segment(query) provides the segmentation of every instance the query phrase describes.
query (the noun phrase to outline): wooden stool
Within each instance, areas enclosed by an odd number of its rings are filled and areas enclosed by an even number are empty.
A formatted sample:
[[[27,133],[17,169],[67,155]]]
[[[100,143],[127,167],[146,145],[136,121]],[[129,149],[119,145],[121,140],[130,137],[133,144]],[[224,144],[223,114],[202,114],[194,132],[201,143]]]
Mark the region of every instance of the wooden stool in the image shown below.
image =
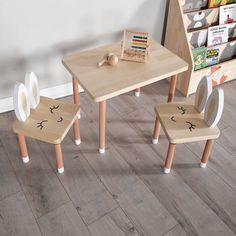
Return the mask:
[[[33,72],[26,75],[25,85],[21,83],[16,83],[14,91],[14,105],[15,113],[18,119],[13,125],[13,130],[17,135],[24,164],[29,161],[28,153],[25,140],[25,136],[49,143],[53,144],[55,149],[56,160],[58,172],[63,174],[64,170],[61,148],[61,143],[73,124],[74,128],[75,144],[80,145],[80,133],[78,117],[77,117],[79,110],[79,106],[72,103],[65,102],[39,96],[38,82]]]
[[[223,111],[224,97],[223,89],[217,88],[212,91],[211,79],[208,76],[202,79],[199,85],[196,93],[195,104],[187,103],[170,103],[157,105],[155,108],[156,116],[157,116],[153,136],[153,144],[157,144],[160,132],[161,125],[169,141],[169,146],[167,156],[165,163],[164,173],[169,173],[170,171],[174,155],[176,144],[183,143],[207,140],[201,161],[201,167],[205,168],[207,164],[212,148],[214,140],[218,138],[220,134],[218,127],[216,126],[220,119]]]

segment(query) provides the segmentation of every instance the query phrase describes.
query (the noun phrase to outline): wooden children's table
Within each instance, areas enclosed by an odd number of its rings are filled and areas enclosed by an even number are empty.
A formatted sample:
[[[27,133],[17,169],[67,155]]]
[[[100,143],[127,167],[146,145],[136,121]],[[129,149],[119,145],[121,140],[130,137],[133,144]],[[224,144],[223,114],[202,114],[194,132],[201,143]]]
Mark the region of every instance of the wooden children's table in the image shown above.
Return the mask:
[[[177,78],[177,74],[184,72],[188,69],[188,64],[183,60],[153,40],[151,40],[149,57],[147,63],[140,63],[120,60],[118,64],[114,66],[110,66],[106,65],[100,68],[97,67],[97,63],[103,58],[104,54],[110,52],[114,53],[120,57],[121,51],[121,43],[105,46],[88,51],[75,54],[64,57],[62,61],[63,64],[72,76],[74,101],[78,105],[80,105],[80,99],[78,91],[78,82],[94,101],[99,103],[99,153],[105,153],[105,134],[106,112],[106,100],[133,90],[138,90],[142,87],[167,78],[171,76],[169,93],[168,98],[168,102],[173,102]]]

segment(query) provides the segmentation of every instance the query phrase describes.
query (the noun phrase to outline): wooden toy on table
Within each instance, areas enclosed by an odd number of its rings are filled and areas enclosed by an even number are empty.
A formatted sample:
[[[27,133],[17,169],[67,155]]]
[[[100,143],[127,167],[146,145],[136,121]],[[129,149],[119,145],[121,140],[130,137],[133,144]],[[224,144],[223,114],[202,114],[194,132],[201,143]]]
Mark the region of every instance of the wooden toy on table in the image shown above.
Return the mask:
[[[113,53],[108,53],[106,54],[105,54],[103,58],[97,65],[99,68],[103,66],[105,64],[107,64],[113,66],[117,64],[118,64],[119,60],[118,56],[117,56]]]
[[[176,144],[183,143],[207,140],[204,152],[201,161],[201,167],[205,169],[213,144],[214,140],[218,138],[220,134],[220,132],[217,126],[223,112],[224,100],[224,91],[220,88],[215,88],[212,93],[211,77],[205,77],[200,81],[195,98],[195,104],[188,102],[158,104],[155,108],[156,116],[156,120],[153,137],[153,144],[157,144],[160,132],[161,125],[169,141],[169,146],[165,164],[164,171],[166,174],[170,172],[175,150]]]
[[[149,33],[143,32],[139,32],[131,30],[124,30],[124,33],[122,45],[121,59],[130,61],[139,62],[147,62],[149,47],[149,42],[150,38]]]
[[[55,149],[57,168],[59,173],[64,173],[64,167],[61,149],[61,143],[73,124],[74,128],[75,144],[80,145],[80,134],[79,123],[77,115],[80,109],[78,105],[44,97],[40,97],[39,92],[38,81],[34,73],[26,73],[25,81],[25,85],[22,83],[16,83],[14,90],[14,108],[16,116],[18,120],[13,123],[13,130],[17,135],[24,164],[28,162],[29,158],[25,140],[25,136],[49,143],[53,144]]]

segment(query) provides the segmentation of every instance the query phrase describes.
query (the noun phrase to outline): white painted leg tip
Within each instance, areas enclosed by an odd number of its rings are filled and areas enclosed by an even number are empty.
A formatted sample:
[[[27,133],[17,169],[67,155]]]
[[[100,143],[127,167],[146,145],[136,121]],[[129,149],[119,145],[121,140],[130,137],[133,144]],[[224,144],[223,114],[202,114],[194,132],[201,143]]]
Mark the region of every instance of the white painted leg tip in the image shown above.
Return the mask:
[[[24,157],[21,159],[23,159],[23,163],[28,163],[29,161],[29,156]]]
[[[81,114],[79,112],[77,116],[79,120],[80,118],[81,120]]]
[[[77,146],[81,144],[81,139],[77,139],[79,140],[75,140],[75,143]]]
[[[64,167],[60,168],[58,168],[58,173],[60,173],[60,174],[64,172]]]
[[[165,174],[169,174],[171,169],[164,168],[164,172]]]
[[[158,144],[159,140],[157,139],[152,139],[152,143],[154,144]]]
[[[140,96],[140,92],[135,92],[135,97],[139,97]]]
[[[105,148],[100,148],[99,151],[100,154],[104,154],[105,152]]]
[[[201,161],[200,166],[202,168],[206,168],[207,164],[208,163],[202,163]]]

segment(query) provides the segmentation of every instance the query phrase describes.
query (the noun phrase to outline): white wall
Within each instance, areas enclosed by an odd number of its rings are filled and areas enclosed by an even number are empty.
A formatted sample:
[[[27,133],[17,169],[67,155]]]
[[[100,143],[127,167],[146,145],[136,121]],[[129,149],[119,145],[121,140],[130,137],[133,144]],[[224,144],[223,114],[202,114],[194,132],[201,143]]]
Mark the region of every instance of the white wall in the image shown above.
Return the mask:
[[[61,64],[61,57],[66,54],[76,51],[83,50],[116,41],[121,39],[122,31],[125,28],[140,28],[141,30],[150,31],[153,37],[159,41],[161,41],[166,4],[166,0],[70,0],[0,0],[0,99],[12,96],[12,91],[15,81],[23,81],[25,72],[28,71],[34,71],[40,80],[40,87],[45,88],[70,82],[69,76]]]

